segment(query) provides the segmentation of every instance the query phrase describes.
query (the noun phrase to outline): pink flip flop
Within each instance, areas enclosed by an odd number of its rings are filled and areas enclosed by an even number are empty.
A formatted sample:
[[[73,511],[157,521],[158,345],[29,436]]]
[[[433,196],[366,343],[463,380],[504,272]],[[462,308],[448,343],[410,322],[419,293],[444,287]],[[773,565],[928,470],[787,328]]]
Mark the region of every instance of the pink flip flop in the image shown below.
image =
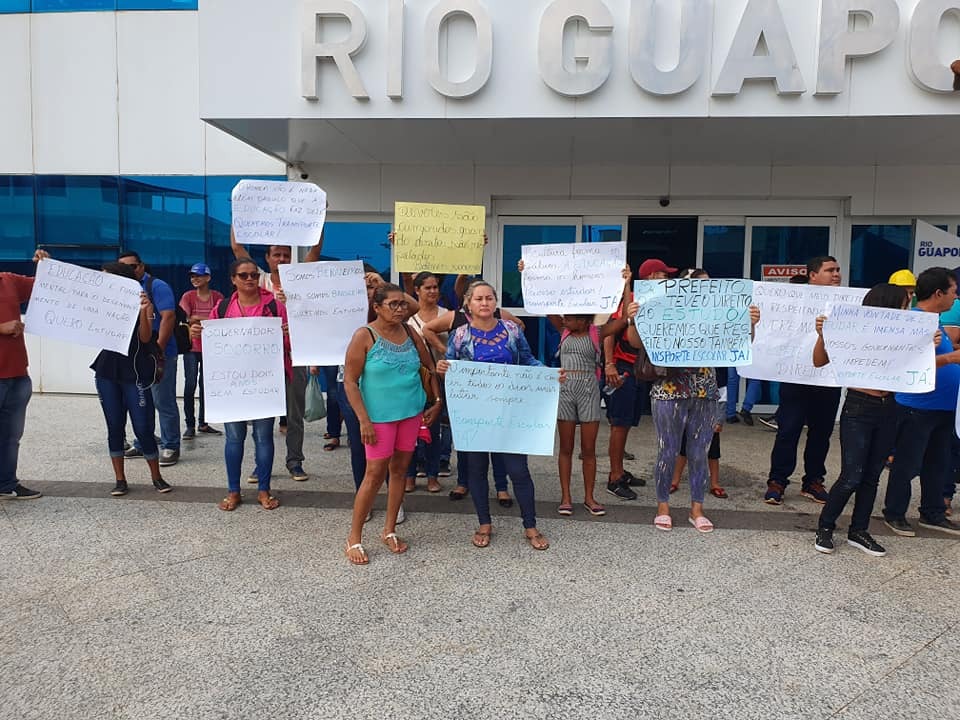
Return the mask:
[[[709,533],[713,531],[714,527],[711,521],[704,516],[700,516],[696,518],[689,517],[688,519],[698,532],[705,533]]]
[[[655,517],[654,522],[655,527],[659,530],[666,531],[672,530],[672,517],[669,515],[659,515]]]

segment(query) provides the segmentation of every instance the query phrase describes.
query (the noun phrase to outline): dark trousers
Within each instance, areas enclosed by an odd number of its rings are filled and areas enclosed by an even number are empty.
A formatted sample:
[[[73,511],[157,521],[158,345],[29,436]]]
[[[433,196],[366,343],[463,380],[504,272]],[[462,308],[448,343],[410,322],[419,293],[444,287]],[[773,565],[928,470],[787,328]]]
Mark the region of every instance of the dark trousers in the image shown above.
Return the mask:
[[[351,467],[356,489],[360,488],[365,474],[366,466],[365,449],[361,438],[359,421],[347,399],[343,383],[339,382],[337,386],[338,397],[341,415],[347,432],[350,453]]]
[[[0,379],[0,492],[12,492],[18,484],[17,473],[18,458],[20,442],[25,428],[26,410],[32,394],[32,380],[29,376]]]
[[[807,438],[803,456],[804,466],[803,485],[823,481],[826,475],[825,463],[840,401],[841,389],[782,383],[780,387],[780,402],[777,417],[779,427],[771,456],[769,480],[786,487],[796,467],[798,446],[803,427],[807,425]]]
[[[503,461],[505,469],[513,484],[513,490],[520,509],[524,528],[536,528],[534,485],[528,468],[527,455],[500,453],[491,453],[495,457],[499,456]],[[467,452],[459,451],[458,458],[467,457],[468,486],[480,525],[490,524],[488,469],[490,454],[479,452]]]
[[[155,411],[152,393],[133,382],[122,382],[95,377],[95,385],[107,426],[109,455],[113,458],[124,457],[124,436],[127,416],[129,415],[138,446],[147,460],[158,459],[159,453],[154,435],[155,429]]]
[[[202,371],[202,352],[191,352],[183,354],[184,376],[184,416],[185,426],[190,429],[196,429],[198,422],[200,427],[205,426],[205,410],[204,387]],[[199,386],[199,415],[196,415],[195,398]]]
[[[921,490],[920,514],[923,519],[930,522],[939,522],[945,517],[944,488],[948,481],[952,463],[951,454],[955,412],[951,411],[931,410],[920,410],[898,405],[897,409],[900,420],[896,443],[896,453],[889,477],[883,513],[888,520],[903,520],[910,502],[912,480],[919,474]]]
[[[326,386],[327,394],[327,402],[326,433],[332,438],[339,438],[342,432],[342,416],[340,408],[340,404],[337,379],[338,371],[338,366],[328,366],[322,368]]]
[[[841,471],[838,479],[830,489],[828,499],[820,515],[819,528],[835,530],[837,520],[852,496],[855,496],[852,518],[849,528],[850,532],[868,530],[880,478],[890,449],[896,437],[896,406],[892,394],[880,399],[849,389],[840,420]]]

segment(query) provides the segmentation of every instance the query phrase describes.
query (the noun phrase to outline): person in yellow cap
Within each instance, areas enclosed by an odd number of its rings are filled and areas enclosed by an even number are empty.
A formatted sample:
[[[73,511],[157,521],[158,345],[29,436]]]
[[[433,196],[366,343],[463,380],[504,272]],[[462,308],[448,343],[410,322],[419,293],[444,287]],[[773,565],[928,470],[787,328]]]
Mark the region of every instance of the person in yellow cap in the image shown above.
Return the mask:
[[[888,280],[889,284],[895,285],[906,288],[910,306],[913,305],[915,289],[917,283],[915,275],[908,269],[902,269],[893,273]]]

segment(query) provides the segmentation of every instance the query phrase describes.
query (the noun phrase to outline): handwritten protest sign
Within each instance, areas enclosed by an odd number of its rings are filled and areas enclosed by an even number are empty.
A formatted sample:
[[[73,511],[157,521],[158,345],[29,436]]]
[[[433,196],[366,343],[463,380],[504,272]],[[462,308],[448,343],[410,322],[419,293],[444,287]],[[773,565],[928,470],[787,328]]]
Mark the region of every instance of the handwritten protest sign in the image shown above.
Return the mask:
[[[395,263],[399,272],[431,271],[436,273],[475,274],[481,271],[484,243],[485,221],[485,208],[481,206],[445,205],[397,202],[395,206]]]
[[[816,317],[824,313],[829,306],[842,303],[860,305],[867,289],[826,286],[754,282],[753,294],[754,304],[760,308],[761,318],[755,329],[752,364],[737,371],[742,377],[829,387],[841,386],[831,364],[819,369],[813,367],[812,353],[816,338],[815,325]]]
[[[326,192],[313,183],[251,180],[242,180],[234,187],[231,198],[233,227],[238,243],[245,245],[267,245],[280,244],[296,246],[315,246],[320,239],[326,216]]]
[[[575,243],[522,246],[524,270],[521,276],[524,307],[527,312],[540,315],[580,313],[585,314],[610,313],[615,310],[623,295],[622,271],[626,263],[626,242],[606,242],[602,243]]]
[[[445,376],[446,395],[454,442],[458,449],[479,452],[497,452],[552,456],[560,389],[557,368],[505,365],[452,360]]]
[[[202,330],[205,419],[209,422],[231,422],[281,416],[286,413],[282,323],[281,319],[256,317],[204,321]]]
[[[286,296],[292,359],[295,366],[317,365],[324,366],[343,364],[346,349],[355,330],[366,323],[368,308],[362,261],[306,263],[279,266],[281,282]]]
[[[830,359],[830,364],[840,385],[847,387],[909,393],[925,393],[935,390],[936,369],[933,337],[938,328],[938,317],[935,313],[906,311],[841,303],[831,307],[823,328],[824,343]]]
[[[35,282],[25,318],[25,332],[85,346],[114,351],[126,355],[139,316],[141,285],[135,280],[46,258],[37,265]]]
[[[753,282],[749,280],[703,278],[636,281],[634,285],[634,296],[640,307],[634,321],[647,353],[654,364],[666,367],[723,367],[748,365],[752,360],[750,307],[752,300]]]

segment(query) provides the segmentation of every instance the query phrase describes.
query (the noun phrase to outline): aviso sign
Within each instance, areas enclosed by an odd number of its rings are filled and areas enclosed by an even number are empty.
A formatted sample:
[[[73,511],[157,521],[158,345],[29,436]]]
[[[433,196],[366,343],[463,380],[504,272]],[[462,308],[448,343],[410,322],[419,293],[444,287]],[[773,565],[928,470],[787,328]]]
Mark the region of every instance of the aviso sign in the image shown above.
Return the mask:
[[[615,18],[611,5],[621,14],[621,4],[602,0],[552,0],[535,21],[537,69],[543,82],[557,94],[573,98],[587,96],[603,87],[614,70],[614,34],[627,35],[629,73],[638,87],[654,96],[677,96],[691,89],[709,68],[713,38],[714,11],[721,13],[723,0],[631,0],[629,19]],[[713,96],[736,96],[746,80],[772,79],[778,95],[802,95],[808,91],[784,14],[783,2],[800,2],[819,16],[815,95],[838,96],[847,88],[846,62],[886,51],[901,31],[901,8],[897,0],[748,0],[712,91]],[[386,96],[402,100],[407,48],[404,36],[406,0],[378,0],[370,6],[381,7],[387,21],[386,37],[368,37],[367,17],[358,3],[350,0],[304,0],[302,24],[302,97],[319,101],[319,62],[334,62],[348,91],[357,101],[370,99],[364,81],[353,59],[370,41],[386,45]],[[498,3],[479,0],[438,0],[426,15],[422,44],[427,80],[436,92],[448,98],[470,98],[486,86],[492,74],[495,32],[491,13]],[[955,91],[955,74],[939,55],[941,23],[948,14],[960,19],[960,0],[919,0],[905,29],[906,67],[916,85],[929,92],[947,93]],[[464,79],[450,80],[440,66],[441,39],[445,25],[455,16],[467,16],[475,27],[476,39],[472,70]],[[679,47],[667,49],[678,59],[672,67],[662,69],[656,61],[660,44],[655,23],[665,3],[680,3],[681,10]],[[573,43],[564,43],[564,32],[570,22],[581,22],[585,27]],[[350,30],[324,28],[323,19],[346,21]],[[858,16],[868,21],[854,26],[850,17]],[[761,42],[767,52],[757,54]],[[511,68],[511,72],[525,72],[525,68]],[[534,9],[540,5],[523,1]]]

